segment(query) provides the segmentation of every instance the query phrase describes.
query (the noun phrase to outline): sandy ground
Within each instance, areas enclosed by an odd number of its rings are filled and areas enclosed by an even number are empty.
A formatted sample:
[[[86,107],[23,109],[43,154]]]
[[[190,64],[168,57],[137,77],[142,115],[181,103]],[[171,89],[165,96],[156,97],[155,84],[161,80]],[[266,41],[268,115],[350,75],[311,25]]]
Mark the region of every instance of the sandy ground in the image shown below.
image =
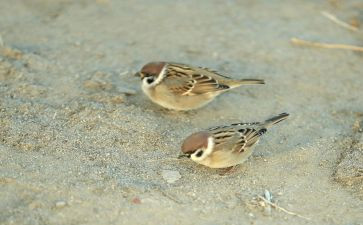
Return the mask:
[[[363,45],[363,33],[350,31],[339,26],[321,15],[322,10],[329,11],[341,19],[359,26],[363,24],[363,2],[358,0],[337,1],[190,1],[126,1],[96,0],[82,1],[60,0],[56,1],[36,0],[11,1],[1,0],[0,5],[0,50],[0,224],[281,224],[363,224],[363,54],[351,51],[294,46],[288,41],[293,37],[323,42]],[[153,104],[141,93],[139,80],[131,75],[144,64],[156,60],[167,60],[212,68],[236,78],[264,78],[267,85],[239,88],[221,96],[205,108],[187,113],[170,112]],[[291,113],[289,119],[270,130],[255,149],[254,155],[231,175],[221,177],[218,170],[205,168],[187,160],[176,161],[182,139],[195,131],[215,125],[244,121],[258,121],[282,112]],[[259,197],[266,189],[271,193],[275,204],[301,216],[295,216],[266,205]],[[181,174],[174,181],[165,179],[168,171]]]

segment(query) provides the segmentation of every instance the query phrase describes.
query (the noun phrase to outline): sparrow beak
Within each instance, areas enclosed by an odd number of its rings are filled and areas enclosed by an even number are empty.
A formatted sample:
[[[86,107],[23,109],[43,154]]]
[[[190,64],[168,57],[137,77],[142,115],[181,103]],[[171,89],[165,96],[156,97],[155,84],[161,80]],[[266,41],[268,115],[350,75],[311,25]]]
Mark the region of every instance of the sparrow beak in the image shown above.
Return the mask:
[[[134,76],[139,77],[142,79],[144,78],[144,74],[140,72],[138,72],[134,74]]]
[[[180,154],[178,157],[178,159],[186,158],[190,158],[190,154]]]

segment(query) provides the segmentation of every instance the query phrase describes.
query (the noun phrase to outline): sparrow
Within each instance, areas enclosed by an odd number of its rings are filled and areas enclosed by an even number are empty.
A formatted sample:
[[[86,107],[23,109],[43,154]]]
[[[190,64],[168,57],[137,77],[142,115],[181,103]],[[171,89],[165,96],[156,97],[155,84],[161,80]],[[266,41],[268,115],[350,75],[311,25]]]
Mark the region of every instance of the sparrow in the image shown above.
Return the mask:
[[[224,168],[233,167],[244,162],[252,153],[253,148],[257,143],[262,135],[272,126],[286,119],[290,115],[286,113],[282,113],[263,122],[241,123],[235,123],[230,125],[214,127],[192,134],[185,139],[181,147],[182,154],[178,158],[188,157],[195,162],[211,168]]]
[[[188,66],[184,64],[163,62],[150,62],[142,67],[139,73],[134,74],[142,79],[142,90],[153,102],[161,106],[169,109],[183,111],[195,109],[203,106],[212,101],[217,96],[231,89],[247,84],[264,84],[264,80],[254,79],[246,79],[238,80],[222,75],[215,71],[205,68]]]

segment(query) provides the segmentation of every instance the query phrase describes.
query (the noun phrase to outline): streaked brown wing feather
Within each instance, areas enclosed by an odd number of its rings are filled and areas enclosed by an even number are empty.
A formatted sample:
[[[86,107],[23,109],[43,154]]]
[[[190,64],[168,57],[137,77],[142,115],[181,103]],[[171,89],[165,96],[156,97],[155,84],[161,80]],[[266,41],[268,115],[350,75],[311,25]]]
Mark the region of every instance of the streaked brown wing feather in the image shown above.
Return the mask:
[[[212,130],[211,132],[214,138],[215,146],[215,151],[218,151],[223,150],[223,151],[227,150],[234,151],[236,143],[239,141],[240,136],[236,131],[236,130],[230,127],[220,127]]]
[[[240,141],[236,144],[235,151],[243,152],[246,148],[249,148],[255,144],[256,144],[260,136],[264,134],[267,131],[266,128],[260,127],[250,128],[252,127],[246,127],[248,128],[243,128],[238,130],[241,136],[240,139]]]
[[[209,92],[221,91],[222,90],[229,89],[229,86],[221,84],[215,79],[209,76],[208,76],[201,74],[193,74],[192,77],[195,82],[193,87],[190,92],[196,94],[201,94]]]
[[[190,90],[194,85],[193,79],[189,76],[188,72],[190,71],[185,68],[178,67],[172,66],[169,65],[166,72],[166,76],[163,81],[169,88],[170,90],[176,94],[182,95]]]
[[[194,95],[201,94],[229,89],[229,86],[220,84],[219,85],[218,81],[210,76],[208,76],[198,73],[192,68],[185,65],[173,64],[169,64],[167,70],[167,74],[165,78],[164,77],[164,82],[168,85],[169,89],[176,94],[185,95]]]
[[[216,127],[208,129],[211,131],[215,139],[216,148],[223,149],[231,149],[231,151],[238,153],[244,152],[248,148],[255,144],[260,136],[267,130],[258,128],[252,126],[260,124],[258,123],[240,123],[235,125]]]
[[[214,77],[214,76],[218,76],[225,79],[233,79],[229,77],[221,74],[217,71],[207,68],[203,67],[198,67],[199,70],[202,70],[197,72],[201,73],[206,74],[206,75]]]

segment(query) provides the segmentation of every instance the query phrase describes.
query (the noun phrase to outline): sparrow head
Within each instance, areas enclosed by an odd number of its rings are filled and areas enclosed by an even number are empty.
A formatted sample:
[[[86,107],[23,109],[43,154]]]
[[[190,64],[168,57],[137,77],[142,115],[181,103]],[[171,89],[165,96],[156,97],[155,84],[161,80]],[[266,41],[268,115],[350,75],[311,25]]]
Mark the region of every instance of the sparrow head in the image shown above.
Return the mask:
[[[209,133],[205,132],[198,132],[191,135],[185,139],[181,147],[183,154],[181,154],[178,158],[186,157],[190,158],[194,161],[201,161],[204,159],[212,152],[214,145],[213,137],[211,137]]]
[[[143,66],[140,72],[139,72],[134,75],[140,76],[141,79],[145,85],[152,85],[157,79],[161,73],[163,69],[166,64],[165,62],[152,62]]]

